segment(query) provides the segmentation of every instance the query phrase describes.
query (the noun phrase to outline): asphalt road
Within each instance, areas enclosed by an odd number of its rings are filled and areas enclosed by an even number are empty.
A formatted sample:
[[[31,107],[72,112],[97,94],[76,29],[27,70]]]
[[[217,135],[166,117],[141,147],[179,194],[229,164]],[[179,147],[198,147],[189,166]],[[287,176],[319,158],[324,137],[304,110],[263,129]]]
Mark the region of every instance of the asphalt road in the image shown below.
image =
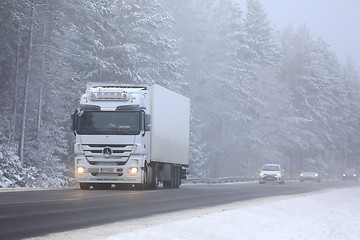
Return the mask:
[[[296,194],[330,188],[340,188],[360,185],[358,182],[324,181],[320,183],[310,182],[301,183],[297,182],[286,182],[285,185],[271,184],[260,185],[256,183],[220,184],[211,184],[183,185],[178,189],[165,189],[138,191],[120,190],[81,190],[77,188],[54,190],[20,191],[0,192],[0,239],[19,239],[29,237],[41,236],[46,234],[99,225],[157,214],[195,208],[205,207],[270,196]]]

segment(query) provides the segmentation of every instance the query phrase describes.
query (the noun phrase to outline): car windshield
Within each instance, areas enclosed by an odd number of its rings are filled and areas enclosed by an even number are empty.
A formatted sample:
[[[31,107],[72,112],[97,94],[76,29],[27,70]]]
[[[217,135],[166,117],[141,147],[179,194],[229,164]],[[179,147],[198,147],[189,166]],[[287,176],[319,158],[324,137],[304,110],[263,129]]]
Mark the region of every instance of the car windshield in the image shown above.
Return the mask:
[[[355,169],[349,169],[344,172],[347,174],[355,174]]]
[[[280,171],[280,167],[276,165],[266,165],[264,166],[263,166],[262,170],[265,171]]]
[[[317,169],[313,168],[306,168],[301,172],[318,172]]]

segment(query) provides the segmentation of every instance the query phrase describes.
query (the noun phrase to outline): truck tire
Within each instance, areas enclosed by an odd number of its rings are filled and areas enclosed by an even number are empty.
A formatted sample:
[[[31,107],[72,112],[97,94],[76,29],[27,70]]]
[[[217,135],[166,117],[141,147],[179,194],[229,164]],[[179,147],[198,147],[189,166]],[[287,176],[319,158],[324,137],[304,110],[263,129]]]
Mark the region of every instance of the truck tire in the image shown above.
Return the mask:
[[[83,190],[89,190],[90,188],[90,184],[88,183],[80,183],[80,189]]]
[[[149,184],[148,181],[148,168],[147,165],[144,169],[143,182],[144,183],[134,184],[136,190],[143,190],[147,189]]]
[[[174,168],[174,188],[179,188],[181,184],[181,168],[177,166],[175,167]]]
[[[179,187],[181,184],[181,167],[175,166],[172,167],[171,176],[171,181],[163,181],[163,187],[166,188],[179,188]]]
[[[154,190],[158,188],[159,182],[158,174],[157,174],[153,176],[153,180],[149,187],[149,189],[153,189]]]
[[[163,181],[163,187],[168,189],[171,188],[172,188],[172,181]]]
[[[150,183],[148,185],[148,189],[157,189],[159,182],[158,169],[157,165],[151,165],[153,166],[148,166],[148,169],[151,170],[151,176]]]

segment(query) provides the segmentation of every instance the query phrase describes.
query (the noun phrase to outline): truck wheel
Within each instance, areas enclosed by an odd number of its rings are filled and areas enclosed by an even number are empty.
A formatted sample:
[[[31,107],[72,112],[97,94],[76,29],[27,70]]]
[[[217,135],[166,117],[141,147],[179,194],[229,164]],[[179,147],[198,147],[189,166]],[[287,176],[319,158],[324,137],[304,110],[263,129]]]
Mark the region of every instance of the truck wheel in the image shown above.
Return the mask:
[[[90,184],[88,183],[80,183],[80,189],[83,190],[89,190],[90,188]]]
[[[158,172],[157,166],[156,164],[146,165],[146,187],[144,188],[149,189],[157,189],[157,187],[159,183]]]
[[[174,175],[173,173],[174,181],[173,179],[174,183],[174,188],[179,188],[181,184],[181,180],[180,167],[174,167]]]
[[[179,167],[172,167],[171,177],[171,181],[163,181],[163,187],[166,188],[179,188],[179,187],[181,184],[181,168]]]
[[[136,190],[144,190],[146,189],[148,185],[147,172],[147,170],[148,172],[147,167],[145,167],[144,172],[143,179],[143,183],[138,184],[134,184]]]
[[[157,189],[159,183],[158,170],[156,165],[153,166],[148,168],[151,169],[151,180],[148,187],[150,189]]]
[[[159,180],[158,173],[156,173],[155,177],[154,175],[154,180],[151,186],[152,189],[157,189],[159,184]]]
[[[172,188],[172,181],[163,181],[163,187],[166,188]]]

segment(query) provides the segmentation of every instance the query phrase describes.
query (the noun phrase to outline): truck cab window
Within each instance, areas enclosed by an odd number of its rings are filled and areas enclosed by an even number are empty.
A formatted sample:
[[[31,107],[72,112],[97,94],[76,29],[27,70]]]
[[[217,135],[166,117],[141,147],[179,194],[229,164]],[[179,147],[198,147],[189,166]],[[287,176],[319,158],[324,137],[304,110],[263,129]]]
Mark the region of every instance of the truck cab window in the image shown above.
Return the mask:
[[[77,126],[77,133],[87,135],[101,134],[112,135],[136,135],[140,134],[141,126],[141,120],[139,112],[117,112],[85,111],[82,115],[78,117]]]

